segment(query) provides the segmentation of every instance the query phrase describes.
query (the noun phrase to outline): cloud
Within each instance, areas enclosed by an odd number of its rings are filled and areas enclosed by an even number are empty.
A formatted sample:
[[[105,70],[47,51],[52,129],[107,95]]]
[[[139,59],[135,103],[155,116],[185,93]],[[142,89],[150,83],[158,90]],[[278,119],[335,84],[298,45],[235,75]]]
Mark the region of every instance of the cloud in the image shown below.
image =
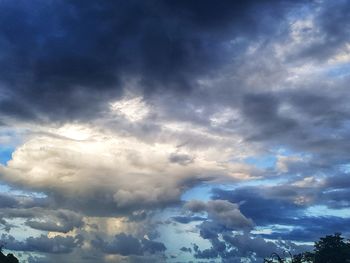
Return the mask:
[[[104,243],[101,240],[102,244],[98,244],[97,242],[94,242],[94,244],[101,248],[101,249],[107,253],[112,254],[119,254],[124,256],[129,255],[140,255],[143,253],[141,244],[139,240],[130,235],[124,234],[126,233],[123,233],[116,235],[114,239],[111,243]]]
[[[154,241],[147,239],[143,238],[142,241],[143,249],[148,252],[152,254],[159,252],[164,252],[166,250],[166,246],[162,243],[160,242]]]
[[[171,218],[173,220],[179,223],[185,224],[196,221],[204,221],[208,218],[205,217],[197,216],[175,216]]]
[[[16,207],[18,204],[18,200],[17,200],[11,196],[7,194],[1,194],[1,199],[0,199],[1,201],[0,206],[1,208]]]
[[[184,154],[173,153],[169,156],[169,160],[173,163],[177,163],[182,165],[186,165],[192,163],[194,161],[192,157],[188,155]]]
[[[184,252],[187,252],[192,253],[192,249],[190,248],[185,247],[181,247],[180,250]]]
[[[271,228],[271,233],[261,235],[266,238],[301,241],[316,240],[326,234],[340,231],[348,234],[350,230],[348,224],[349,218],[329,215],[317,216],[309,214],[309,207],[315,207],[324,205],[328,205],[331,209],[343,207],[333,206],[333,203],[340,202],[347,202],[348,198],[345,193],[338,196],[339,200],[327,193],[338,192],[338,190],[331,188],[327,188],[324,184],[318,185],[313,184],[301,187],[293,184],[287,184],[268,187],[250,187],[240,188],[233,190],[227,190],[215,189],[213,192],[213,198],[228,200],[235,203],[237,202],[241,203],[240,209],[244,215],[251,218],[259,226],[263,226]],[[283,226],[280,230],[278,226]]]
[[[61,209],[53,210],[48,208],[36,207],[22,208],[20,206],[13,208],[4,208],[0,209],[0,214],[1,218],[8,219],[24,218],[26,220],[24,224],[34,229],[45,231],[61,232],[66,233],[76,228],[82,227],[83,223],[82,216],[75,212],[68,210]]]
[[[192,200],[185,204],[185,209],[186,209],[193,213],[198,213],[205,212],[208,214],[208,218],[221,225],[228,229],[250,229],[253,225],[253,221],[247,218],[241,213],[237,204],[231,203],[225,200],[218,200],[208,201],[207,203],[200,201],[196,200]]]
[[[309,250],[312,246],[302,245],[297,245],[291,242],[280,241],[276,242],[268,241],[261,237],[252,235],[247,233],[241,234],[234,234],[231,232],[227,232],[222,235],[222,242],[216,237],[210,239],[212,247],[202,250],[195,243],[193,247],[194,253],[194,257],[200,259],[213,259],[218,258],[222,260],[222,262],[240,262],[240,258],[246,258],[250,260],[250,262],[261,262],[264,258],[268,257],[273,253],[277,253],[281,255],[286,251],[288,251],[293,254],[297,254]]]
[[[345,1],[326,1],[321,4],[316,4],[315,9],[317,10],[314,15],[312,20],[313,22],[304,37],[309,39],[307,44],[300,48],[299,55],[307,58],[311,58],[317,60],[325,60],[330,58],[337,52],[343,49],[349,40],[347,32],[350,30],[350,25],[348,22],[348,15],[349,7]]]
[[[273,94],[267,94],[250,94],[246,95],[243,99],[243,112],[245,117],[253,122],[255,127],[258,127],[259,135],[254,135],[263,139],[262,136],[266,138],[279,136],[279,135],[294,131],[294,128],[298,125],[293,120],[286,117],[283,117],[278,114],[279,103],[278,98],[275,98]]]
[[[3,0],[0,4],[0,146],[8,149],[6,160],[12,156],[10,161],[0,166],[0,178],[2,183],[11,185],[7,193],[0,192],[0,222],[2,227],[17,238],[13,225],[18,219],[25,230],[48,234],[18,241],[6,236],[14,248],[21,247],[31,251],[55,254],[51,262],[65,262],[69,256],[78,262],[164,262],[169,255],[165,247],[173,247],[161,241],[164,225],[158,219],[168,212],[173,223],[166,226],[210,242],[210,248],[191,247],[194,260],[219,258],[224,262],[238,262],[242,256],[259,261],[265,252],[288,245],[268,242],[262,238],[284,238],[293,246],[292,240],[309,241],[336,229],[349,233],[347,216],[340,214],[349,206],[348,155],[350,149],[348,73],[349,54],[349,4],[345,1],[221,1],[217,3],[212,1],[121,1],[98,3],[94,1],[47,1],[35,0],[31,2]],[[211,201],[188,201],[181,212],[183,194],[196,186],[215,187],[224,183],[225,189],[214,189]],[[266,155],[277,161],[267,167],[256,164],[254,160],[265,160]],[[315,216],[310,211],[320,206],[333,215]],[[195,189],[195,197],[205,195],[204,191]],[[75,235],[81,235],[85,241],[75,241]],[[96,249],[90,245],[92,240],[96,241]],[[195,229],[186,229],[197,224]]]
[[[82,216],[78,214],[71,211],[52,211],[51,213],[46,210],[40,217],[40,221],[34,219],[39,217],[39,215],[33,215],[32,218],[26,221],[26,225],[32,228],[45,231],[61,232],[66,233],[74,229],[74,228],[78,228],[83,225]]]
[[[39,1],[35,1],[30,4],[3,0],[1,4],[0,25],[3,29],[1,36],[2,59],[0,67],[5,69],[0,77],[4,92],[1,100],[0,109],[4,115],[21,119],[39,119],[44,120],[48,117],[55,120],[79,119],[99,115],[105,108],[105,103],[121,95],[126,80],[135,80],[148,94],[161,90],[178,93],[190,91],[195,85],[195,80],[198,76],[211,72],[225,61],[225,43],[240,37],[256,39],[260,34],[274,32],[275,28],[273,21],[281,19],[277,12],[285,12],[287,4],[280,4],[257,1],[244,4],[225,1],[219,4],[205,1],[198,6],[194,2],[152,1],[146,3],[126,2],[101,3],[97,5],[93,0],[84,3],[65,1],[59,3],[51,2],[43,4]],[[258,8],[261,12],[259,18],[253,14]]]
[[[235,256],[241,257],[248,256],[253,254],[257,259],[261,259],[267,257],[273,253],[277,253],[281,255],[286,251],[289,251],[293,255],[309,250],[312,246],[304,245],[297,245],[291,242],[280,241],[276,243],[266,240],[258,236],[257,237],[251,236],[247,234],[233,236],[228,234],[223,237],[226,242],[233,248],[235,248]]]
[[[54,207],[76,211],[87,215],[94,216],[127,215],[139,210],[160,208],[174,204],[179,204],[181,195],[187,190],[195,185],[206,181],[217,180],[240,180],[250,176],[251,171],[248,166],[231,163],[227,160],[236,149],[228,148],[225,155],[219,156],[221,141],[209,149],[201,147],[195,148],[188,146],[178,147],[179,140],[175,138],[176,134],[182,134],[186,137],[187,130],[179,130],[169,127],[161,142],[145,140],[141,137],[131,135],[85,125],[70,124],[57,128],[45,127],[46,132],[34,133],[31,138],[13,152],[12,158],[6,166],[0,166],[0,172],[2,179],[18,187],[43,193],[48,196],[45,201]],[[206,138],[209,134],[194,127],[193,131],[198,133],[197,138],[201,137]],[[187,156],[197,156],[189,162]],[[170,156],[177,156],[175,162]],[[163,137],[163,130],[158,135]]]
[[[24,251],[39,252],[59,254],[64,253],[70,253],[76,247],[80,245],[82,241],[80,237],[66,237],[56,236],[52,238],[42,235],[38,237],[29,237],[22,241],[17,241],[14,237],[10,235],[2,234],[1,237],[1,241],[5,243],[7,249],[18,251]]]
[[[117,234],[111,242],[105,242],[100,239],[92,240],[92,244],[106,253],[111,254],[118,254],[123,256],[136,255],[140,256],[145,254],[143,253],[148,253],[152,254],[164,252],[167,249],[163,243],[150,240],[144,238],[140,240],[130,235],[123,233],[119,233],[121,234]]]
[[[163,143],[165,144],[152,145],[134,138],[102,133],[91,130],[88,138],[81,140],[75,140],[67,138],[47,136],[38,136],[27,142],[13,153],[13,159],[5,166],[0,166],[2,178],[16,184],[45,193],[63,208],[81,211],[88,214],[102,215],[107,214],[114,215],[149,207],[157,207],[178,202],[181,195],[191,185],[208,179],[213,174],[221,173],[221,167],[206,160],[202,160],[185,166],[169,161],[168,156],[175,150],[174,145]],[[76,138],[77,134],[68,132],[70,136]]]

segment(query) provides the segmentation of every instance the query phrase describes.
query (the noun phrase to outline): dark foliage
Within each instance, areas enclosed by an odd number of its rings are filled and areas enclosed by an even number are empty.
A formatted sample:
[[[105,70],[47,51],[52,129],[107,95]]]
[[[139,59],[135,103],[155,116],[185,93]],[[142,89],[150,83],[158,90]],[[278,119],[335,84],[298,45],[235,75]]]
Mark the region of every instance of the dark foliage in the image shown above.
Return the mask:
[[[0,250],[0,263],[19,263],[18,259],[12,254],[10,253],[6,255],[8,256],[5,256]]]
[[[0,244],[0,263],[19,263],[18,259],[12,254],[11,253],[7,254],[7,256],[4,255],[2,251],[4,246],[4,244]]]
[[[344,239],[339,232],[334,235],[330,235],[320,239],[320,241],[316,242],[315,244],[314,257],[315,255],[314,263],[326,263],[330,262],[335,263],[339,263],[350,262],[350,241],[348,240],[344,241]]]

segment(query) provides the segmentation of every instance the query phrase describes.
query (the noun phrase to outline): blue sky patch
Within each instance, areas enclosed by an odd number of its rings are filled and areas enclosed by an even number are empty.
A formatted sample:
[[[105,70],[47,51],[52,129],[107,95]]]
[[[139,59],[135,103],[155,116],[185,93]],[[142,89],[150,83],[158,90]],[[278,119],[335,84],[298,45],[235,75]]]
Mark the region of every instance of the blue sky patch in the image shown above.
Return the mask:
[[[245,163],[256,166],[258,168],[265,169],[270,168],[274,168],[276,164],[277,159],[275,156],[269,155],[265,155],[267,156],[255,157],[249,157],[244,160],[245,162]]]
[[[12,154],[14,150],[13,148],[9,148],[5,147],[6,148],[0,148],[0,163],[4,165],[6,165],[6,164],[10,159],[11,161],[12,155]]]

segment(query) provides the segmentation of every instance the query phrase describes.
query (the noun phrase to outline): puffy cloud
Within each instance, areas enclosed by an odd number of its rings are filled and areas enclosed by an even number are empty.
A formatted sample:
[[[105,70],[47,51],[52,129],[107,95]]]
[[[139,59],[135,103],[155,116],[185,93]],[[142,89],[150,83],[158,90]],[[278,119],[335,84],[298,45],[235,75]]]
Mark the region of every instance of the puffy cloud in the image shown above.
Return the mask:
[[[269,227],[272,233],[261,234],[265,238],[280,238],[284,240],[295,240],[299,241],[316,240],[326,234],[339,231],[346,233],[350,231],[348,224],[349,218],[338,213],[337,216],[328,214],[318,216],[310,214],[309,207],[315,207],[316,210],[323,206],[333,209],[340,206],[333,206],[334,203],[339,202],[347,203],[348,198],[347,193],[340,191],[339,195],[331,195],[332,192],[338,193],[337,189],[325,187],[325,184],[317,184],[311,183],[308,187],[290,184],[267,187],[246,187],[230,190],[215,189],[213,192],[215,198],[227,200],[234,203],[239,202],[242,213],[253,220],[258,226]],[[213,233],[208,232],[211,228],[205,226],[206,233]]]
[[[166,246],[162,243],[160,242],[154,241],[147,239],[143,238],[142,241],[143,249],[148,252],[152,254],[159,252],[164,252],[166,250]]]
[[[52,210],[48,208],[38,207],[22,208],[20,206],[13,208],[6,208],[0,209],[0,216],[5,219],[11,219],[22,218],[26,219],[25,224],[26,225],[34,229],[45,231],[61,232],[66,233],[76,228],[83,226],[83,220],[81,215],[73,211],[60,209]]]
[[[201,201],[196,200],[192,200],[185,204],[185,208],[194,213],[198,213],[205,212],[208,214],[208,218],[217,223],[223,226],[228,229],[250,229],[253,225],[253,221],[247,218],[241,213],[237,204],[232,203],[225,200],[213,200],[206,203]]]
[[[192,253],[192,249],[187,247],[181,247],[180,250],[184,252],[187,252]]]
[[[179,223],[185,224],[195,221],[204,221],[208,218],[204,217],[198,216],[175,216],[171,218],[173,219],[171,220],[173,220]]]
[[[169,156],[169,160],[174,163],[178,163],[182,165],[186,165],[192,163],[194,161],[192,157],[186,154],[181,154],[173,153]]]
[[[93,244],[97,245],[99,247],[104,251],[107,253],[112,254],[119,254],[124,256],[129,255],[140,255],[143,253],[142,248],[140,241],[136,238],[130,235],[124,234],[126,233],[123,233],[116,235],[114,239],[109,243],[105,243],[102,241],[95,241]],[[100,242],[102,243],[97,243]]]
[[[102,124],[96,121],[90,125],[74,124],[67,125],[56,128],[44,126],[40,128],[22,145],[16,149],[12,155],[12,160],[5,166],[0,166],[0,172],[2,179],[17,186],[45,193],[49,197],[44,199],[55,207],[70,209],[90,215],[121,215],[141,209],[150,209],[163,207],[169,204],[179,203],[180,197],[187,189],[201,182],[213,180],[239,180],[248,178],[257,172],[248,165],[237,162],[231,162],[230,158],[238,151],[234,148],[235,138],[224,137],[214,135],[198,126],[193,125],[189,131],[185,122],[167,122],[163,120],[159,122],[161,129],[154,131],[155,139],[144,138],[133,130],[115,131],[113,126],[104,129],[92,126]],[[199,142],[187,143],[192,137],[196,137]],[[206,148],[201,142],[209,143],[212,147]],[[228,145],[224,153],[221,148],[224,144]],[[103,120],[102,125],[109,125],[108,121]],[[226,140],[230,141],[229,145]]]
[[[14,152],[12,160],[8,162],[8,166],[0,166],[2,178],[12,183],[42,192],[46,194],[62,207],[75,210],[79,210],[92,215],[108,214],[112,215],[149,207],[160,207],[172,203],[178,202],[182,193],[192,185],[220,174],[227,177],[226,171],[218,164],[214,160],[199,158],[194,162],[182,166],[169,160],[169,156],[177,149],[175,143],[161,143],[151,144],[132,137],[116,135],[111,133],[103,133],[90,129],[82,131],[68,128],[60,131],[62,136],[38,136],[28,141]]]
[[[18,204],[18,200],[15,198],[7,194],[1,194],[0,205],[1,208],[16,207]]]
[[[74,248],[80,245],[82,241],[80,236],[75,237],[68,237],[56,236],[52,238],[42,235],[38,237],[29,237],[22,241],[17,241],[13,236],[9,235],[2,234],[1,241],[5,243],[7,248],[11,250],[22,251],[28,251],[50,253],[59,254],[64,253],[68,253],[72,252]]]
[[[33,215],[30,219],[26,221],[26,225],[32,228],[45,231],[62,232],[67,233],[75,228],[79,228],[83,225],[82,216],[74,212],[70,211],[54,211],[50,212],[46,210],[41,216],[37,215]],[[40,218],[40,220],[37,219]]]
[[[269,257],[273,253],[277,253],[282,255],[286,250],[293,254],[297,254],[305,251],[310,250],[311,246],[305,245],[298,245],[294,243],[281,241],[276,242],[268,241],[261,237],[252,235],[247,233],[241,234],[232,234],[232,232],[227,232],[222,235],[222,242],[216,237],[210,239],[212,247],[202,250],[200,249],[198,245],[194,244],[193,249],[195,258],[204,259],[211,259],[220,258],[224,262],[240,262],[240,258],[245,258],[253,262],[261,262],[264,258]]]
[[[106,242],[100,239],[92,240],[92,244],[106,253],[111,254],[118,254],[123,256],[136,255],[144,255],[144,253],[148,253],[152,254],[164,252],[167,249],[163,243],[143,238],[140,240],[131,235],[126,234],[124,233],[120,233],[115,236],[111,242]]]

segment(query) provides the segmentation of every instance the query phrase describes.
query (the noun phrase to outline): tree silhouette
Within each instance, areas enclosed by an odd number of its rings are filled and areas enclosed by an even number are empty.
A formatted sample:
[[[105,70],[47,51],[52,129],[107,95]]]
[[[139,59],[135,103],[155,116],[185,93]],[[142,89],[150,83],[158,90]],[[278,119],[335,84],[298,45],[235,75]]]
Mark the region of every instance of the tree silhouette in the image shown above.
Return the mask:
[[[333,235],[328,235],[320,239],[321,240],[315,243],[314,256],[315,254],[315,263],[341,263],[350,262],[350,245],[349,240],[346,241],[342,238],[340,233],[337,233]]]
[[[314,261],[314,253],[310,252],[303,252],[305,253],[298,254],[292,257],[292,263],[313,263]]]
[[[18,259],[12,254],[11,253],[7,254],[7,255],[6,257],[3,253],[3,249],[5,245],[5,244],[1,243],[3,244],[0,244],[0,263],[19,263]]]

